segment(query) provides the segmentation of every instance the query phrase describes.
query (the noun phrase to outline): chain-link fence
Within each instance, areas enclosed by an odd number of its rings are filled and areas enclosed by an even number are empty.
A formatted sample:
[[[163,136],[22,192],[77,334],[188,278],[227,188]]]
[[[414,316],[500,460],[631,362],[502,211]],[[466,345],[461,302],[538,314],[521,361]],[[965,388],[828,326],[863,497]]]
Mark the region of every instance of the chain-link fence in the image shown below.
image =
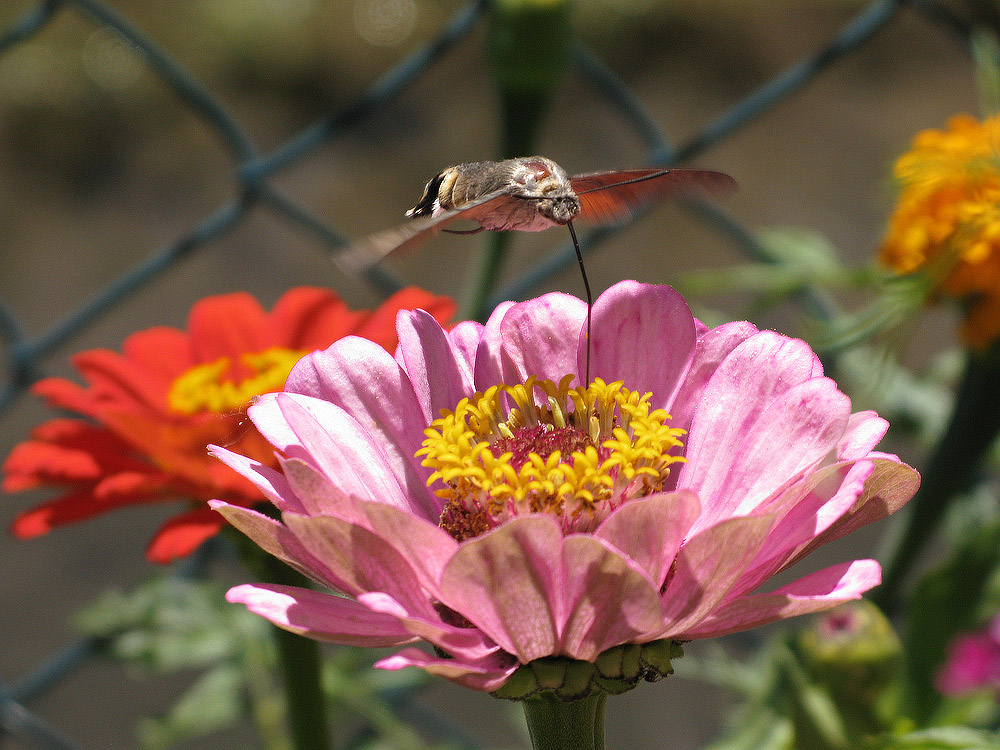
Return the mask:
[[[156,248],[110,280],[84,303],[64,311],[56,322],[35,336],[14,307],[0,300],[0,328],[5,346],[7,370],[0,396],[0,414],[10,413],[30,385],[41,376],[52,353],[78,348],[87,329],[114,307],[138,298],[150,283],[191,256],[209,250],[223,236],[263,213],[265,221],[286,223],[332,254],[345,243],[348,233],[330,224],[323,215],[280,184],[283,174],[317,157],[334,141],[363,128],[363,122],[405,95],[421,78],[434,75],[435,63],[460,54],[480,30],[490,9],[488,0],[478,0],[461,7],[431,40],[380,75],[353,102],[336,108],[271,148],[262,148],[224,101],[132,20],[101,0],[43,0],[0,33],[0,61],[69,16],[110,31],[129,44],[155,76],[224,148],[230,162],[230,194],[217,204],[202,206],[203,217],[186,231]],[[931,1],[878,0],[862,7],[820,47],[802,56],[699,127],[684,142],[674,143],[654,116],[601,58],[579,41],[572,49],[571,68],[578,79],[624,129],[641,142],[647,163],[667,165],[699,159],[818,81],[825,70],[846,61],[874,37],[897,22],[919,23],[967,47],[971,28],[945,4]],[[60,731],[26,707],[33,698],[53,688],[94,652],[98,642],[86,640],[72,643],[16,682],[0,685],[0,744],[11,737],[29,747],[75,747]],[[576,262],[568,242],[505,279],[491,301],[524,298]],[[722,210],[713,207],[704,218],[746,252],[755,252],[753,233]],[[367,281],[386,294],[404,284],[394,271],[379,269]],[[592,249],[614,230],[598,229],[585,237],[585,246]],[[357,189],[370,197],[389,176],[380,176]],[[78,247],[82,263],[98,248]],[[17,560],[7,559],[6,566],[18,568]],[[923,92],[913,90],[906,95],[919,98]],[[919,61],[921,50],[912,50],[914,60]],[[70,267],[52,273],[73,274]]]

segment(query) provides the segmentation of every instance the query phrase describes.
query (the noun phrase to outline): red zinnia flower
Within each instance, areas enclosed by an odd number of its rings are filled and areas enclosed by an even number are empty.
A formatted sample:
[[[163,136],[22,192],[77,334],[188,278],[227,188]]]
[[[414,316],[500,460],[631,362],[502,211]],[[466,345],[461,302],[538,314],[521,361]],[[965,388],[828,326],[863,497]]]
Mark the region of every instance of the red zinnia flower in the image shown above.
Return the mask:
[[[32,390],[54,406],[88,418],[56,418],[35,428],[30,439],[16,446],[3,465],[2,489],[9,492],[49,485],[68,489],[63,495],[19,515],[11,525],[14,534],[25,539],[43,534],[60,525],[78,521],[121,507],[165,500],[190,499],[196,506],[169,519],[154,536],[146,553],[151,561],[165,563],[190,553],[227,523],[207,506],[208,500],[221,498],[247,508],[265,499],[253,484],[207,454],[208,443],[223,444],[277,469],[273,449],[246,418],[245,409],[256,394],[281,390],[290,369],[301,356],[351,334],[368,338],[393,352],[397,344],[395,319],[398,309],[424,308],[443,323],[455,312],[454,302],[413,287],[400,291],[374,312],[350,310],[331,290],[303,287],[287,291],[268,314],[250,294],[238,293],[203,298],[190,310],[187,332],[166,326],[136,332],[125,341],[122,354],[104,349],[79,353],[72,360],[88,384],[86,388],[63,378],[42,379]]]

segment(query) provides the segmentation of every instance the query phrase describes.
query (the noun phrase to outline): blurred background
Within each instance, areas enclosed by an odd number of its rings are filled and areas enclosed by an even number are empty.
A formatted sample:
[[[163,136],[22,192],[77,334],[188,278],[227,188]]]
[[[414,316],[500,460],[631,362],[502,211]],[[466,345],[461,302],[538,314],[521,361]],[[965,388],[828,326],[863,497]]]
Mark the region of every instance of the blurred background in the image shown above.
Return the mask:
[[[121,274],[192,231],[238,195],[237,163],[209,125],[172,91],[132,46],[87,12],[91,4],[68,2],[39,30],[0,53],[0,298],[30,336],[41,335]],[[953,113],[979,111],[971,61],[958,38],[917,10],[904,8],[869,41],[810,80],[803,88],[698,155],[693,164],[730,173],[741,185],[723,209],[750,230],[799,226],[827,237],[848,264],[866,264],[877,250],[892,203],[891,163],[921,128],[941,127]],[[159,43],[234,119],[263,156],[325,116],[346,110],[381,74],[435,36],[464,4],[448,0],[114,0],[98,6],[112,10]],[[578,39],[616,74],[675,144],[684,144],[715,118],[790,66],[821,49],[868,4],[846,0],[813,1],[578,0],[571,21]],[[481,24],[401,93],[313,148],[272,180],[282,191],[339,232],[354,238],[400,222],[428,179],[450,163],[499,157],[499,120]],[[191,304],[206,295],[247,289],[269,307],[285,289],[298,285],[332,286],[353,306],[377,306],[379,291],[341,274],[330,261],[330,247],[268,208],[261,207],[173,264],[44,356],[42,374],[75,377],[67,357],[95,346],[116,349],[133,330],[161,324],[183,327]],[[143,555],[148,537],[176,509],[156,506],[119,512],[24,542],[0,533],[0,682],[12,683],[73,639],[72,614],[110,588],[127,590],[155,572]],[[149,676],[109,661],[90,660],[31,703],[31,708],[84,748],[134,747],[136,720],[165,711],[195,675]],[[588,254],[587,265],[595,294],[623,277],[667,284],[686,271],[743,263],[739,248],[679,206],[665,203]],[[561,163],[571,173],[639,166],[648,158],[642,139],[571,65],[551,104],[535,150]],[[728,697],[682,678],[672,678],[609,702],[610,747],[690,749],[706,743],[720,728]],[[484,748],[522,746],[519,707],[441,682],[422,695],[421,702],[465,725]],[[386,264],[398,277],[441,294],[459,295],[479,238],[441,237],[421,252]],[[953,322],[945,312],[925,316],[901,355],[911,365],[924,368],[951,341]],[[52,412],[23,392],[0,415],[0,455],[4,455]],[[518,236],[500,277],[506,284],[567,237],[558,231]],[[878,525],[817,556],[815,567],[875,551],[884,528]],[[736,319],[757,314],[740,295],[692,299],[695,310],[710,307]],[[0,528],[6,529],[17,513],[51,496],[47,491],[0,496]],[[252,747],[253,733],[247,727],[184,744],[190,748]],[[800,336],[796,309],[791,304],[754,318],[756,324]],[[578,271],[571,266],[532,290],[583,293]],[[40,4],[7,0],[0,4],[0,35]],[[955,3],[956,13],[988,18],[989,3]],[[0,748],[21,746],[0,736]]]

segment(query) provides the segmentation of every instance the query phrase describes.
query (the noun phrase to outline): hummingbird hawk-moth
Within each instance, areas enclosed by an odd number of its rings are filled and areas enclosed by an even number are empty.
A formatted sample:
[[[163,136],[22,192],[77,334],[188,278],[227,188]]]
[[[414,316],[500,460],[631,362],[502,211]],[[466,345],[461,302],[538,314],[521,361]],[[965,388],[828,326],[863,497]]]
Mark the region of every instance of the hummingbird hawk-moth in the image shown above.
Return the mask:
[[[591,173],[570,177],[552,160],[539,156],[504,160],[464,163],[446,169],[427,182],[420,200],[406,214],[409,221],[395,228],[377,233],[339,253],[334,259],[348,272],[358,274],[371,268],[392,252],[413,249],[439,231],[467,234],[483,231],[538,231],[565,224],[571,234],[587,297],[585,386],[590,382],[590,340],[593,299],[573,221],[577,219],[603,224],[621,222],[662,196],[699,194],[716,196],[733,191],[736,183],[730,176],[712,170],[649,168]],[[470,230],[451,230],[448,226],[462,218],[478,222],[478,227]]]
[[[341,252],[336,258],[340,266],[353,273],[366,271],[392,252],[412,250],[440,231],[469,234],[485,230],[540,231],[557,225],[570,225],[576,219],[601,224],[620,223],[659,198],[670,195],[699,195],[718,196],[735,190],[736,183],[729,175],[714,171],[693,169],[648,168],[590,173],[569,177],[559,165],[546,157],[532,156],[513,159],[465,163],[447,168],[429,181],[416,205],[405,213],[410,220],[397,227],[377,233]],[[452,230],[447,227],[460,219],[474,220],[480,226],[470,230]]]

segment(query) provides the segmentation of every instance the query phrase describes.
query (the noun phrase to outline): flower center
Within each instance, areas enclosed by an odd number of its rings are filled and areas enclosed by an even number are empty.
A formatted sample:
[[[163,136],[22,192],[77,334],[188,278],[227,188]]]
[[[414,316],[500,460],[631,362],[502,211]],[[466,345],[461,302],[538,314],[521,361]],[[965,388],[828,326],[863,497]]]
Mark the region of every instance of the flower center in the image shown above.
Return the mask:
[[[188,415],[204,412],[215,413],[227,413],[244,409],[254,396],[282,389],[290,371],[296,362],[308,352],[276,347],[259,352],[242,354],[238,365],[234,366],[230,357],[223,357],[215,361],[194,366],[175,379],[168,395],[168,403],[173,411]]]
[[[558,384],[532,377],[522,385],[498,385],[464,400],[431,424],[417,456],[424,456],[423,465],[434,469],[427,483],[443,485],[434,491],[445,501],[439,525],[460,541],[478,535],[517,515],[546,512],[559,518],[565,533],[590,530],[623,502],[662,490],[671,464],[685,459],[669,452],[680,448],[683,430],[666,426],[670,416],[662,409],[650,410],[651,393],[640,395],[623,387],[623,381],[607,384],[598,378],[588,387],[568,387],[574,376],[568,375]]]

